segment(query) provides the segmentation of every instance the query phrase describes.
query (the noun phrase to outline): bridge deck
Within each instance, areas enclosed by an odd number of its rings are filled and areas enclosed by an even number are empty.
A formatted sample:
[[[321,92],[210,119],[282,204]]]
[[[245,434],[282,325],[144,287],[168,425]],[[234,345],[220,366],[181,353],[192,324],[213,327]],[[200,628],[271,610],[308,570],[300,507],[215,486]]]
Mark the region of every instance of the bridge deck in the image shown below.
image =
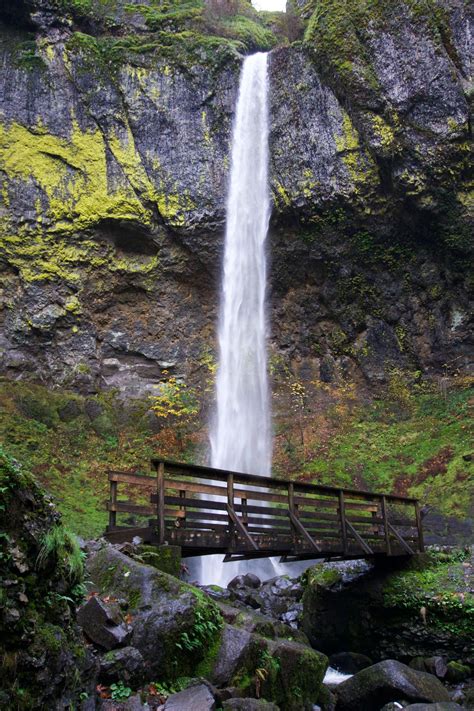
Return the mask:
[[[110,472],[109,524],[105,535],[112,542],[130,541],[137,534],[147,542],[158,545],[167,543],[181,546],[183,557],[215,553],[224,554],[227,561],[280,555],[283,560],[298,560],[318,558],[338,558],[347,559],[377,555],[411,555],[424,550],[421,518],[418,501],[412,498],[288,481],[156,459],[152,460],[153,476],[114,471]]]

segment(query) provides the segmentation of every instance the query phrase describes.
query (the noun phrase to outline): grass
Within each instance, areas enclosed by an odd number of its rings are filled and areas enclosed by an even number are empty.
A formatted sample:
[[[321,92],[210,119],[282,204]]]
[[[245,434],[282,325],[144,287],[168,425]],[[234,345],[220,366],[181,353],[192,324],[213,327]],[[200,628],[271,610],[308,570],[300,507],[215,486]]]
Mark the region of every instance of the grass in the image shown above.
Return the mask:
[[[39,569],[46,568],[49,564],[56,565],[60,565],[64,568],[67,578],[73,583],[81,581],[83,574],[83,561],[84,557],[80,549],[77,538],[71,531],[61,525],[57,525],[49,530],[43,537],[37,559],[36,564]]]
[[[303,467],[306,475],[316,482],[331,484],[358,485],[365,488],[420,497],[423,503],[431,503],[447,515],[462,516],[467,514],[472,503],[473,482],[473,461],[466,460],[472,452],[473,423],[469,416],[473,401],[474,389],[469,388],[450,392],[446,399],[436,392],[411,396],[407,411],[399,410],[397,404],[389,400],[375,400],[371,405],[361,408],[340,421],[338,430]]]

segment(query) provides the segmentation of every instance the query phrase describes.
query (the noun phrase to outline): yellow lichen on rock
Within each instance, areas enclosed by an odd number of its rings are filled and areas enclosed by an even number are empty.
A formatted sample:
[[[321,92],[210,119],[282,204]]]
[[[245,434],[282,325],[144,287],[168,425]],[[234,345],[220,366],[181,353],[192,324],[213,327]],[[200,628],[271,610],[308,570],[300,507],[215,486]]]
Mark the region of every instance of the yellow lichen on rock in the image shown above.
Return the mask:
[[[73,120],[71,135],[67,138],[58,137],[46,132],[42,126],[28,128],[20,124],[0,125],[0,160],[9,179],[22,179],[26,183],[32,183],[41,189],[48,201],[47,217],[51,223],[51,231],[72,232],[87,228],[108,217],[149,223],[151,216],[131,188],[125,184],[118,189],[109,185],[105,142],[99,129],[82,131],[77,122]]]

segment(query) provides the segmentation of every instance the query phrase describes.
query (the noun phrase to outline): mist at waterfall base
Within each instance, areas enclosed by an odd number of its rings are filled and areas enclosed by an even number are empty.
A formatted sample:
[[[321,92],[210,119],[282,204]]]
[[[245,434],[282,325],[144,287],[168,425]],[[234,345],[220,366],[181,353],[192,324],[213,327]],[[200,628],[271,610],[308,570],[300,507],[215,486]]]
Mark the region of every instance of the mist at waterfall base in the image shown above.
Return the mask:
[[[216,384],[216,410],[210,433],[212,467],[270,477],[272,454],[271,409],[267,367],[267,341],[266,294],[267,272],[265,245],[271,211],[268,172],[268,136],[269,132],[267,54],[258,53],[246,58],[242,68],[231,149],[231,170],[226,211],[226,227],[221,299],[218,331],[219,349],[219,363]],[[276,558],[224,563],[221,554],[200,557],[199,572],[195,561],[190,561],[189,568],[192,576],[196,575],[202,584],[216,584],[224,586],[238,573],[253,572],[264,580],[285,572]]]

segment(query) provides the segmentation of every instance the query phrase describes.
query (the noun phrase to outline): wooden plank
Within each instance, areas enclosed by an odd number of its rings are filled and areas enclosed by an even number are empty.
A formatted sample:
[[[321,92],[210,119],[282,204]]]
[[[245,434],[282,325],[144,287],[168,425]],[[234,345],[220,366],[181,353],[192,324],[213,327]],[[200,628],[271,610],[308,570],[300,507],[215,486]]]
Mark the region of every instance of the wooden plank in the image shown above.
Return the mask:
[[[106,539],[113,543],[121,543],[130,541],[137,535],[145,541],[149,541],[153,535],[153,529],[150,527],[128,527],[124,528],[118,527],[116,529],[105,534]]]
[[[111,501],[107,503],[107,509],[112,512],[135,513],[133,514],[147,515],[147,516],[155,514],[155,509],[149,506],[136,504],[132,502],[128,501],[117,501],[114,503]]]
[[[147,488],[155,487],[156,482],[156,478],[149,476],[136,474],[128,472],[108,471],[108,477],[109,481],[120,482],[141,485]]]
[[[182,480],[177,480],[165,479],[165,489],[175,491],[182,490],[198,494],[209,494],[213,496],[219,496],[225,499],[226,495],[226,488],[223,486],[213,486],[198,482],[186,482]],[[248,489],[239,489],[234,485],[234,500],[240,498],[245,498],[249,501],[260,501],[271,502],[287,504],[287,496],[282,494],[276,494],[270,491],[252,491]],[[294,496],[295,504],[301,506],[319,508],[337,508],[338,499],[332,498],[321,499],[305,496]],[[369,503],[351,502],[346,500],[346,507],[349,509],[360,509],[369,512],[377,511],[378,507],[377,504]]]
[[[205,519],[213,519],[218,520],[226,517],[223,513],[214,513],[226,511],[224,502],[220,502],[165,496],[165,503],[170,516],[174,514],[170,506],[186,506],[187,518],[197,520],[201,517]],[[287,509],[253,506],[246,504],[235,504],[233,508],[237,512],[245,512],[249,522],[257,521],[263,525],[277,525],[279,519],[286,520],[287,516]],[[332,522],[339,525],[340,519],[339,515],[305,511],[298,508],[298,516],[305,526],[313,522]],[[347,515],[346,517],[353,523],[359,523],[363,525],[371,526],[375,524],[382,523],[382,519],[378,517],[362,517]],[[157,499],[152,496],[152,501]]]

